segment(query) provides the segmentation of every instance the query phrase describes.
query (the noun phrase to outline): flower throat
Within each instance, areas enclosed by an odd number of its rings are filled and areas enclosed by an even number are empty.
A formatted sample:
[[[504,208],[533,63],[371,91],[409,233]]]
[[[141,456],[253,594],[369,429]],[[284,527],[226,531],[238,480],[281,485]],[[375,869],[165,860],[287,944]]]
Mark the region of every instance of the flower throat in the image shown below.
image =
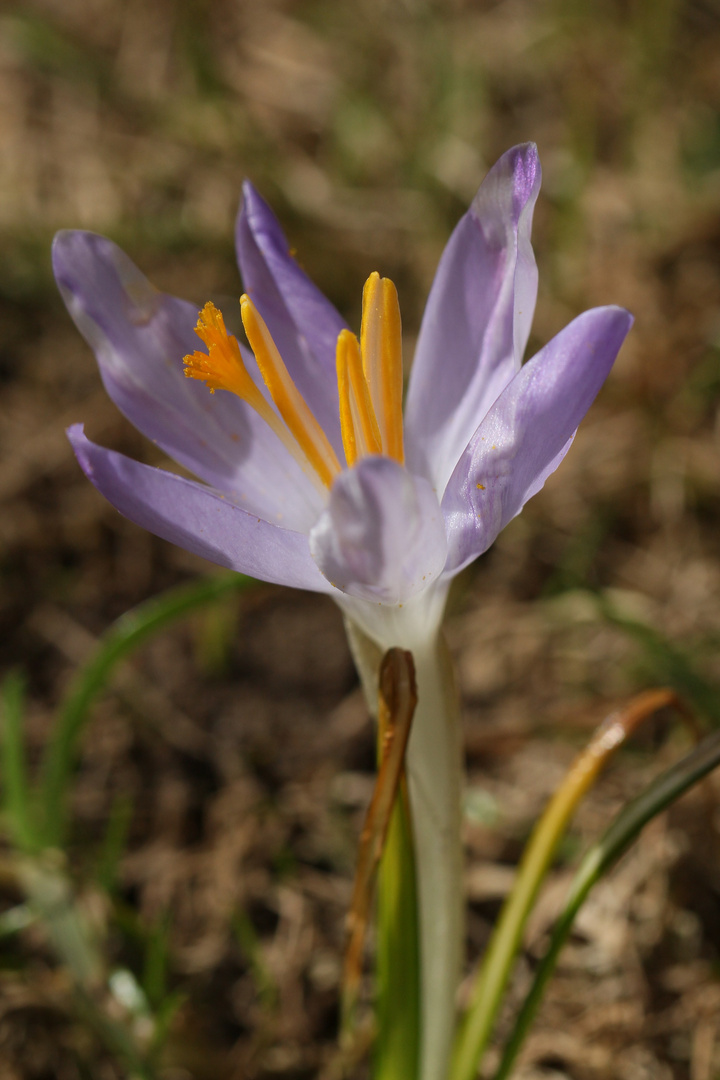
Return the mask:
[[[185,376],[205,382],[212,394],[219,388],[236,394],[258,413],[320,489],[328,489],[343,467],[323,430],[297,388],[266,325],[250,298],[243,294],[240,303],[243,326],[275,410],[253,380],[244,363],[237,339],[227,332],[221,312],[209,301],[199,314],[196,332],[209,352],[196,351],[184,358]],[[346,328],[339,333],[336,350],[336,363],[341,433],[347,467],[351,467],[364,456],[382,454],[404,464],[402,409],[402,357],[401,322],[397,292],[392,281],[373,272],[363,288],[361,340]]]

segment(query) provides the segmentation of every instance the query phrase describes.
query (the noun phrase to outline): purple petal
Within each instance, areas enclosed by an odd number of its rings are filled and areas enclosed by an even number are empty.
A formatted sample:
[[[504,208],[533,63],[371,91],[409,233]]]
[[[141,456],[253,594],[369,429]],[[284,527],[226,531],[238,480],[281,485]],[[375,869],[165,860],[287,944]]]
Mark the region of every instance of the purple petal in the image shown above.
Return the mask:
[[[424,315],[409,384],[405,414],[406,450],[410,469],[430,479],[440,496],[454,467],[478,423],[520,367],[528,339],[537,293],[537,271],[530,238],[533,211],[540,185],[541,173],[535,144],[523,144],[505,153],[490,171],[467,212],[454,231],[440,261]]]
[[[204,384],[184,377],[182,357],[202,346],[194,332],[198,309],[192,304],[158,292],[119,248],[107,239],[89,232],[61,232],[53,244],[53,269],[70,314],[96,354],[103,382],[111,398],[132,423],[173,458],[208,483],[238,500],[250,511],[275,522],[281,514],[283,523],[305,532],[316,519],[322,506],[314,487],[268,427],[249,406],[224,390],[212,395]]]
[[[342,460],[335,354],[338,334],[347,326],[337,311],[292,257],[287,240],[275,215],[247,180],[243,187],[244,198],[236,228],[236,247],[245,290],[249,294],[265,321],[296,384]]]
[[[427,481],[412,475],[396,462],[384,457],[368,457],[337,478],[331,490],[329,504],[310,534],[310,550],[321,571],[332,584],[347,594],[377,603],[396,604],[427,588],[444,568],[447,547],[443,517],[436,498]]]
[[[454,574],[486,550],[509,521],[540,488],[565,455],[577,427],[599,391],[632,324],[632,316],[619,307],[603,307],[586,312],[574,320],[524,366],[494,404],[468,444],[448,484],[441,506],[446,518],[450,549],[446,571]]]
[[[148,531],[216,564],[266,581],[321,592],[332,591],[309,554],[307,535],[271,524],[239,507],[229,499],[196,482],[140,463],[90,442],[83,434],[82,425],[73,425],[67,433],[80,465],[88,478],[119,512]]]

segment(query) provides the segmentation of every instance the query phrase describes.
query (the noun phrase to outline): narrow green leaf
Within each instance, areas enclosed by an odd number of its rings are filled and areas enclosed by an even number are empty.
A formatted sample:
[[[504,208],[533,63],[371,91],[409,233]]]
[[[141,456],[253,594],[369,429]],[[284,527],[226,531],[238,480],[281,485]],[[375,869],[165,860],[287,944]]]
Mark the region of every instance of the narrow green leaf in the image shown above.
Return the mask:
[[[371,711],[376,714],[378,776],[361,835],[351,908],[348,919],[348,935],[343,976],[341,1051],[347,1068],[363,1042],[355,1017],[357,993],[362,969],[363,946],[374,890],[377,894],[377,927],[375,1003],[375,1036],[372,1073],[374,1080],[417,1080],[420,1066],[421,1037],[420,1022],[421,999],[420,934],[414,833],[404,766],[408,742],[418,702],[415,665],[412,654],[396,647],[383,654],[352,623],[347,623],[348,635]]]
[[[146,944],[142,983],[142,987],[153,1010],[161,1008],[167,994],[167,980],[170,946],[171,916],[167,910],[156,922],[149,932]]]
[[[154,1031],[149,1052],[149,1060],[154,1063],[161,1054],[170,1032],[175,1017],[187,1000],[187,995],[179,990],[166,995],[161,1005],[153,1017]]]
[[[95,996],[83,987],[76,986],[74,995],[77,1011],[95,1031],[104,1045],[112,1054],[116,1055],[126,1068],[128,1080],[156,1080],[157,1075],[146,1059],[145,1054],[139,1050],[130,1031],[120,1022],[109,1016],[99,1005]]]
[[[720,764],[720,732],[715,732],[690,753],[654,781],[635,799],[620,811],[603,836],[586,854],[572,882],[565,907],[554,929],[548,949],[535,974],[535,978],[516,1021],[494,1080],[506,1080],[539,1007],[545,987],[556,965],[560,951],[568,937],[576,915],[593,886],[632,843],[646,824],[701,779]]]
[[[5,678],[0,691],[2,734],[2,768],[4,791],[4,805],[13,839],[18,846],[27,851],[34,851],[38,845],[32,822],[31,795],[28,784],[23,733],[24,711],[24,679],[18,672],[12,672]]]
[[[342,1007],[343,1042],[351,1041],[358,990],[362,971],[362,955],[378,870],[381,865],[399,792],[404,788],[405,814],[409,821],[404,770],[405,756],[417,702],[417,692],[413,659],[410,653],[394,647],[384,655],[379,672],[378,717],[378,774],[361,833],[351,905],[347,921],[348,935],[343,974]],[[406,840],[412,840],[408,829]]]
[[[95,878],[97,882],[104,891],[109,893],[114,890],[117,882],[119,864],[123,854],[132,818],[133,807],[132,799],[124,794],[114,800],[107,828],[95,871]]]
[[[238,574],[224,574],[170,590],[158,597],[152,598],[119,618],[102,637],[94,656],[77,675],[59,711],[54,731],[45,753],[42,765],[42,807],[44,815],[43,842],[48,846],[61,844],[66,827],[66,790],[75,758],[79,737],[89,716],[89,709],[108,681],[116,665],[152,635],[186,615],[231,592],[248,588],[254,580]]]
[[[551,798],[526,845],[512,889],[504,905],[475,978],[468,1007],[456,1034],[450,1080],[473,1080],[482,1062],[522,938],[527,919],[566,829],[580,801],[595,782],[604,765],[635,728],[654,711],[678,703],[674,691],[662,688],[643,692],[631,700],[623,710],[612,712],[596,730],[588,744],[575,760]]]
[[[258,997],[264,1010],[271,1012],[277,1008],[279,993],[278,987],[264,959],[260,940],[249,916],[244,910],[239,909],[232,918],[231,924],[238,945],[249,967]]]
[[[29,909],[43,923],[50,943],[59,959],[71,976],[76,1006],[81,1015],[95,1028],[106,1047],[121,1058],[126,1066],[128,1077],[140,1080],[153,1080],[153,1074],[130,1028],[106,1011],[98,991],[105,981],[105,961],[100,942],[77,897],[66,871],[64,858],[58,851],[47,851],[21,861],[18,866],[20,879],[27,896]]]
[[[698,671],[690,656],[648,624],[622,615],[610,601],[601,596],[598,600],[603,617],[639,644],[643,649],[655,679],[665,685],[669,685],[701,715],[707,718],[715,728],[720,726],[720,691]]]
[[[414,846],[406,787],[403,782],[395,802],[378,875],[378,941],[376,963],[377,990],[376,995],[377,1034],[374,1052],[373,1080],[413,1080],[418,1074],[420,1046],[420,977],[418,906]]]
[[[344,965],[341,1044],[350,1047],[357,1034],[355,1027],[355,1007],[362,966],[362,952],[375,883],[377,878],[376,1023],[373,1069],[374,1080],[417,1080],[420,1060],[420,958],[418,900],[414,836],[404,763],[418,700],[415,666],[412,654],[396,647],[386,652],[379,665],[377,685],[377,742],[378,776],[361,835],[351,909],[348,918],[348,940]]]

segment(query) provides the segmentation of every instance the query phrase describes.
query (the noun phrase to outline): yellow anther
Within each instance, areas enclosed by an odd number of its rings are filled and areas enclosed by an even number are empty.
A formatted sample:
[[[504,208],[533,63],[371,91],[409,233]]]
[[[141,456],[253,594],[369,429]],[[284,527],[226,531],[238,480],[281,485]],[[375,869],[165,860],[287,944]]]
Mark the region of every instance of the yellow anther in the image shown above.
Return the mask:
[[[396,288],[391,280],[373,272],[367,280],[363,293],[361,341],[362,363],[381,437],[383,453],[404,464],[402,409],[403,376],[401,319]]]
[[[336,348],[336,367],[339,398],[339,410],[342,440],[348,466],[352,467],[358,459],[358,452],[352,413],[348,361],[349,339],[355,339],[350,331],[344,330],[339,335]]]
[[[263,378],[273,400],[282,418],[309,462],[325,486],[330,487],[334,478],[341,470],[341,466],[329,441],[295,385],[286,367],[263,319],[248,296],[242,295],[240,302],[243,325]]]
[[[348,330],[342,330],[338,338],[336,353],[336,363],[339,395],[341,432],[348,467],[354,465],[359,458],[369,455],[382,453],[382,441],[362,364],[360,346],[355,335]]]

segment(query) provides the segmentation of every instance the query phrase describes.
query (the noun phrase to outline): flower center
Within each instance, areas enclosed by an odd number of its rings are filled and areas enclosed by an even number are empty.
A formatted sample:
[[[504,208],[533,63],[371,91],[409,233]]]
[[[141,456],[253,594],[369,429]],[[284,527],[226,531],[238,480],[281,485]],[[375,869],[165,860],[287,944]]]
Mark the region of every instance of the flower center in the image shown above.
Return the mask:
[[[245,366],[237,339],[227,332],[221,312],[211,303],[207,303],[199,314],[196,332],[208,349],[207,353],[197,351],[184,358],[185,376],[205,382],[212,394],[218,388],[237,394],[259,414],[321,490],[329,488],[342,467],[326,435],[294,383],[266,325],[250,298],[244,294],[240,300],[242,323],[275,410],[258,387]],[[364,286],[360,342],[349,330],[342,330],[338,338],[336,358],[341,434],[347,465],[351,467],[364,456],[381,453],[404,464],[402,413],[402,360],[401,321],[395,284],[373,272]]]

